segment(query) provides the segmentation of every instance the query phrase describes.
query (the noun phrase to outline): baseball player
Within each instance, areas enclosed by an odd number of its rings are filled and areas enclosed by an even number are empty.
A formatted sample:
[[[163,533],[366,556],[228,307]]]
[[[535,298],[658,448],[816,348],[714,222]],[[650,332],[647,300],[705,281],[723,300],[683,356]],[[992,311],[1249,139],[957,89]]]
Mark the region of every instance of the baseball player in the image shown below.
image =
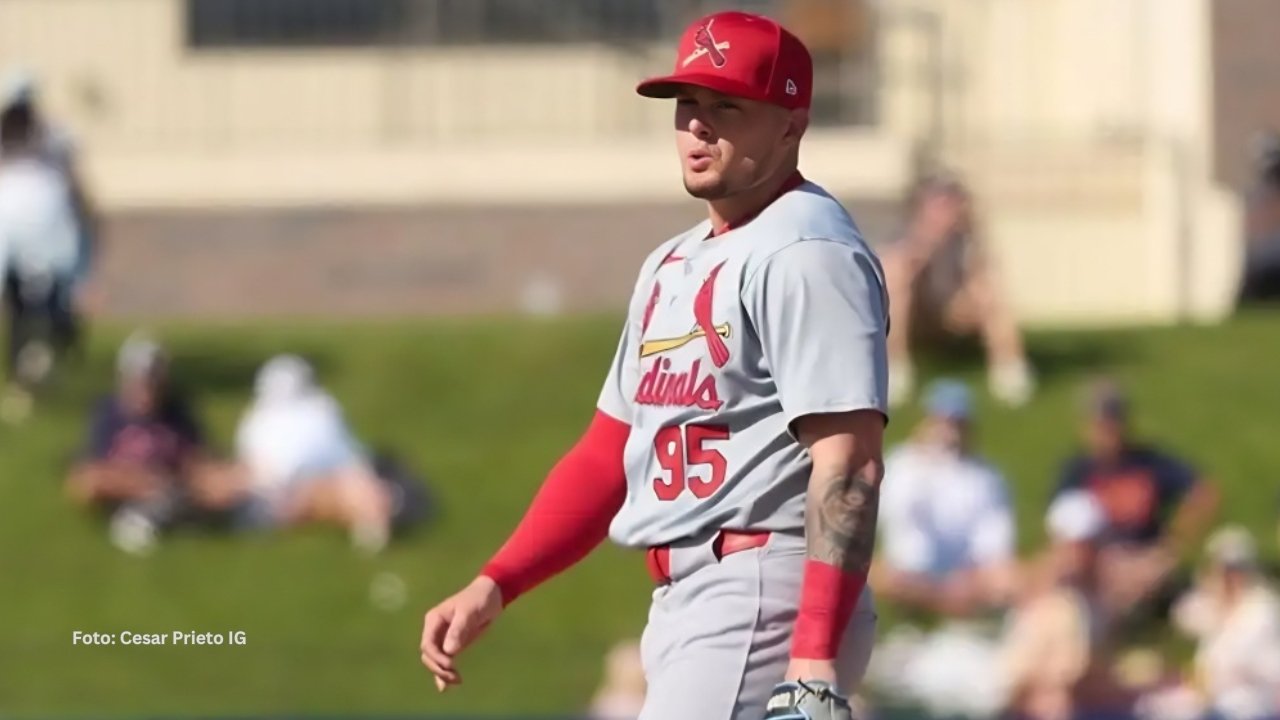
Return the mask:
[[[812,90],[812,59],[802,42],[769,18],[727,11],[696,20],[683,34],[673,74],[641,82],[639,94],[675,100],[676,142],[687,192],[706,202],[709,218],[659,246],[641,267],[623,333],[589,428],[553,469],[512,536],[472,583],[425,614],[420,653],[441,691],[462,681],[457,657],[518,597],[582,559],[608,536],[619,544],[644,550],[656,588],[640,648],[648,687],[641,720],[849,718],[848,696],[868,662],[876,619],[865,581],[875,535],[887,390],[887,300],[880,264],[839,202],[797,173],[799,146],[806,129]]]

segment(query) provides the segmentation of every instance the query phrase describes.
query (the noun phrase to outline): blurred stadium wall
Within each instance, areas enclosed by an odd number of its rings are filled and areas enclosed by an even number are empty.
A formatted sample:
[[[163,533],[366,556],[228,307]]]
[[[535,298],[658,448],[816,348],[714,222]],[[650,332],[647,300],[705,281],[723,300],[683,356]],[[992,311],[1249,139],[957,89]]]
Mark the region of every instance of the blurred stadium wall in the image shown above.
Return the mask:
[[[1280,28],[1280,4],[1261,0],[672,0],[0,0],[0,64],[28,66],[42,79],[45,101],[81,141],[93,189],[111,215],[111,251],[102,272],[109,312],[120,315],[399,315],[620,307],[640,256],[700,214],[681,194],[669,136],[670,107],[634,97],[633,82],[670,64],[670,46],[683,23],[700,12],[732,6],[771,13],[793,27],[816,51],[819,79],[814,128],[802,163],[807,173],[851,202],[873,242],[885,241],[897,222],[894,207],[917,167],[937,159],[957,167],[973,182],[1018,311],[1029,324],[1061,326],[1219,318],[1231,308],[1241,248],[1239,196],[1248,136],[1278,116],[1275,90],[1255,78],[1273,77],[1280,60],[1265,53]]]

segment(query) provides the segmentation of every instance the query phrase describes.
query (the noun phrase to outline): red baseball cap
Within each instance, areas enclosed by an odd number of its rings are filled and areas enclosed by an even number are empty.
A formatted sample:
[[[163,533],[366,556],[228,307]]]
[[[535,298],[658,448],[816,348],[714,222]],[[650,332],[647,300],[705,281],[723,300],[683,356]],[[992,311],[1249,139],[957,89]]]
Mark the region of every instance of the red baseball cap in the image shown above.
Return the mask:
[[[692,85],[711,89],[728,95],[766,102],[792,109],[810,107],[812,97],[813,65],[809,51],[799,39],[774,20],[754,14],[732,11],[709,15],[692,23],[681,37],[673,74],[644,80],[636,88],[640,95],[653,98],[672,98],[681,85]]]

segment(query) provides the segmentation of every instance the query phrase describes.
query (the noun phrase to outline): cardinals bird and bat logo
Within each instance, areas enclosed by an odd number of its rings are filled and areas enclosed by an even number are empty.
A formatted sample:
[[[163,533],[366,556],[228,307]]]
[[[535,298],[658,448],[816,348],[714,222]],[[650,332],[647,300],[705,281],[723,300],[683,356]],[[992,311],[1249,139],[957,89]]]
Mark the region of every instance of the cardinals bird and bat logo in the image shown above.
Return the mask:
[[[721,405],[713,374],[700,375],[702,359],[695,360],[687,372],[672,372],[670,358],[663,358],[653,364],[643,376],[636,394],[636,402],[651,405],[697,406],[706,409],[718,409]],[[699,340],[704,342],[712,364],[717,368],[723,368],[730,360],[730,351],[725,341],[732,336],[731,323],[715,323],[713,319],[713,303],[716,280],[725,263],[723,262],[711,269],[694,298],[693,307],[693,325],[689,332],[675,336],[642,340],[639,352],[641,359],[671,352]],[[661,284],[655,283],[642,320],[642,333],[646,333],[661,294]]]
[[[640,351],[641,358],[672,351],[700,338],[705,338],[712,361],[717,368],[725,366],[729,358],[729,350],[723,339],[730,338],[731,328],[729,323],[714,324],[712,320],[712,304],[716,280],[724,264],[723,262],[713,268],[703,283],[695,297],[693,310],[694,326],[688,333],[679,336],[642,341]],[[645,312],[642,329],[647,329],[661,292],[660,284],[655,283],[654,289]]]
[[[714,67],[721,68],[727,64],[728,60],[725,51],[730,49],[731,45],[728,41],[718,42],[711,30],[711,22],[701,26],[695,31],[693,39],[695,48],[682,62],[682,67],[686,67],[698,59],[705,56],[709,58]]]

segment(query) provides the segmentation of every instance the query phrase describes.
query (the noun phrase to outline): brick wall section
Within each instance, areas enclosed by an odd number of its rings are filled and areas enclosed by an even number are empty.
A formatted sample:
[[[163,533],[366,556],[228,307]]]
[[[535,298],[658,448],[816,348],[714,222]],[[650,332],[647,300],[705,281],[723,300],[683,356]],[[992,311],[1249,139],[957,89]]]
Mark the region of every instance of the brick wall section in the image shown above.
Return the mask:
[[[523,293],[535,277],[549,278],[559,287],[564,311],[612,310],[624,306],[641,260],[659,242],[699,220],[701,207],[691,202],[672,205],[382,208],[343,209],[130,211],[107,218],[107,242],[95,281],[102,293],[102,311],[105,316],[134,319],[249,319],[269,317],[356,318],[505,313],[520,310]],[[851,203],[867,236],[878,242],[893,224],[892,208],[878,203]]]
[[[1216,0],[1212,3],[1213,111],[1217,179],[1231,187],[1242,188],[1249,182],[1249,142],[1255,133],[1268,129],[1280,131],[1280,55],[1276,51],[1276,38],[1280,36],[1280,3],[1275,0]]]

